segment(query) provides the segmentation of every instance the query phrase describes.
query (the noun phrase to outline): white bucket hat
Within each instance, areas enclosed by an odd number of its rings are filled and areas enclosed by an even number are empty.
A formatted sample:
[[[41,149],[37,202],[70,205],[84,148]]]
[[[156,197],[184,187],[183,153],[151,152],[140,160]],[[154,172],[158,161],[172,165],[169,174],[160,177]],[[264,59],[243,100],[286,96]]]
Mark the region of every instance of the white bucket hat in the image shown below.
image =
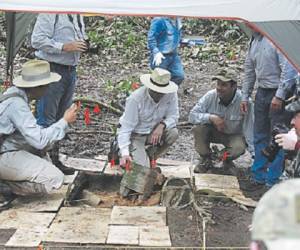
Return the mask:
[[[160,93],[164,93],[164,94],[176,92],[178,89],[178,87],[174,82],[170,81],[171,77],[171,76],[170,72],[164,69],[159,68],[155,68],[152,72],[152,74],[145,74],[140,77],[141,83],[152,90],[157,92]]]
[[[26,88],[30,88],[35,87],[46,85],[52,82],[56,82],[60,80],[61,78],[60,74],[50,72],[50,66],[48,62],[47,61],[39,60],[31,60],[27,62],[22,66],[22,71],[21,75],[15,78],[13,82],[14,85],[18,87]]]

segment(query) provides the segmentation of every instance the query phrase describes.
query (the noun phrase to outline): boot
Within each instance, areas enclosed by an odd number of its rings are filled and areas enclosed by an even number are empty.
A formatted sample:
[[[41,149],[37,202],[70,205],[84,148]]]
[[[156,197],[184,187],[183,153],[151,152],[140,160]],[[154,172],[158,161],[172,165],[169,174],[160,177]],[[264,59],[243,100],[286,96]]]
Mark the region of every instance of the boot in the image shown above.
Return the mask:
[[[59,142],[56,142],[53,146],[53,148],[49,151],[49,155],[52,161],[52,163],[66,175],[73,175],[75,171],[74,169],[67,167],[59,160]]]
[[[199,161],[195,167],[194,169],[194,173],[206,173],[214,167],[212,161],[209,156],[203,156],[203,157],[201,156]]]
[[[225,160],[225,162],[224,160],[222,164],[223,170],[225,175],[229,175],[238,176],[238,170],[232,160]]]

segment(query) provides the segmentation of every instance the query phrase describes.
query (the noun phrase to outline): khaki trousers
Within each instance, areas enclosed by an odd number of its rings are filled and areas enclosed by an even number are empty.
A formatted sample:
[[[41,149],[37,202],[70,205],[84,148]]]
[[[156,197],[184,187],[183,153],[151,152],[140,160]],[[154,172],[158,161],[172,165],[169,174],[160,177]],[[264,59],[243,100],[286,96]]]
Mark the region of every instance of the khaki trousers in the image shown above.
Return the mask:
[[[202,124],[193,126],[192,131],[194,135],[195,149],[201,157],[208,157],[211,153],[210,143],[222,144],[225,146],[226,150],[230,155],[230,160],[233,160],[237,158],[241,155],[245,153],[246,145],[245,140],[243,135],[239,134],[230,134],[232,135],[222,133],[217,130],[213,125],[207,124]]]
[[[59,189],[63,184],[64,178],[64,174],[50,162],[45,159],[39,157],[26,151],[16,151],[12,152],[8,152],[0,155],[0,179],[4,181],[10,186],[13,192],[19,195],[26,195],[44,193],[49,193],[55,189]]]
[[[151,146],[150,143],[150,135],[133,134],[131,137],[131,141],[130,150],[132,155],[133,161],[137,162],[136,163],[146,167],[150,167],[150,159],[149,157],[156,159],[161,155],[166,152],[169,147],[177,140],[178,136],[178,132],[177,128],[172,128],[170,129],[166,129],[163,134],[161,142],[162,143],[158,146]]]

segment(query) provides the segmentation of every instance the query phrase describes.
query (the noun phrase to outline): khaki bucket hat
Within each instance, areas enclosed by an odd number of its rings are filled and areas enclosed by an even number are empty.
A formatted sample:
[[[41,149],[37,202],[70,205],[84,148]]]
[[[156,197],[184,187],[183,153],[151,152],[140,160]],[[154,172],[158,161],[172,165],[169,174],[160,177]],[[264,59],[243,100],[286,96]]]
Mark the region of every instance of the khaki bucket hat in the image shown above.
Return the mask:
[[[61,78],[60,74],[50,72],[50,65],[47,61],[39,60],[31,60],[23,64],[21,75],[19,76],[14,79],[13,84],[18,87],[26,88],[30,88],[35,87],[46,85],[52,82],[56,82],[60,80]]]

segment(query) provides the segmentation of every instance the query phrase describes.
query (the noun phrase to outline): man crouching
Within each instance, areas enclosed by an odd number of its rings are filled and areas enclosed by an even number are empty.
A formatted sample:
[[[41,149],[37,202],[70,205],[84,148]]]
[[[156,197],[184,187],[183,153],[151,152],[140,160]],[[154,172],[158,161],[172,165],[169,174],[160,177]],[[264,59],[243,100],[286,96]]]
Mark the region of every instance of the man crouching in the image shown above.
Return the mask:
[[[125,166],[133,161],[145,167],[150,167],[150,159],[155,160],[163,153],[175,142],[178,137],[178,132],[176,125],[179,117],[177,91],[178,88],[176,84],[170,81],[171,77],[170,73],[166,70],[159,68],[155,68],[151,74],[145,74],[140,77],[141,82],[143,86],[132,93],[127,99],[124,113],[120,119],[120,127],[117,132],[119,145],[121,156],[120,165]]]
[[[241,100],[241,92],[237,88],[237,79],[235,73],[231,70],[223,69],[211,79],[216,81],[216,88],[206,93],[191,110],[189,117],[189,121],[194,124],[193,131],[195,142],[195,148],[200,156],[200,160],[193,171],[196,173],[204,173],[212,170],[212,155],[210,143],[224,144],[225,148],[223,159],[223,165],[224,171],[228,174],[235,174],[236,172],[235,167],[232,161],[244,153],[246,148],[246,142],[248,145],[249,151],[253,153],[253,104],[249,105],[249,112],[245,115],[241,113],[239,108]]]
[[[49,193],[55,189],[59,189],[63,184],[64,174],[50,162],[41,157],[41,152],[53,143],[62,139],[65,135],[68,124],[75,121],[77,112],[75,104],[67,109],[62,119],[47,128],[39,126],[30,109],[29,102],[40,98],[44,93],[47,88],[49,83],[57,81],[61,78],[58,74],[50,72],[50,67],[48,62],[40,60],[32,60],[25,63],[22,68],[22,74],[14,80],[14,86],[9,88],[1,97],[0,108],[0,133],[2,144],[0,141],[0,191],[7,202],[15,194],[24,196],[34,194],[44,194]],[[4,201],[2,205],[7,205]]]

